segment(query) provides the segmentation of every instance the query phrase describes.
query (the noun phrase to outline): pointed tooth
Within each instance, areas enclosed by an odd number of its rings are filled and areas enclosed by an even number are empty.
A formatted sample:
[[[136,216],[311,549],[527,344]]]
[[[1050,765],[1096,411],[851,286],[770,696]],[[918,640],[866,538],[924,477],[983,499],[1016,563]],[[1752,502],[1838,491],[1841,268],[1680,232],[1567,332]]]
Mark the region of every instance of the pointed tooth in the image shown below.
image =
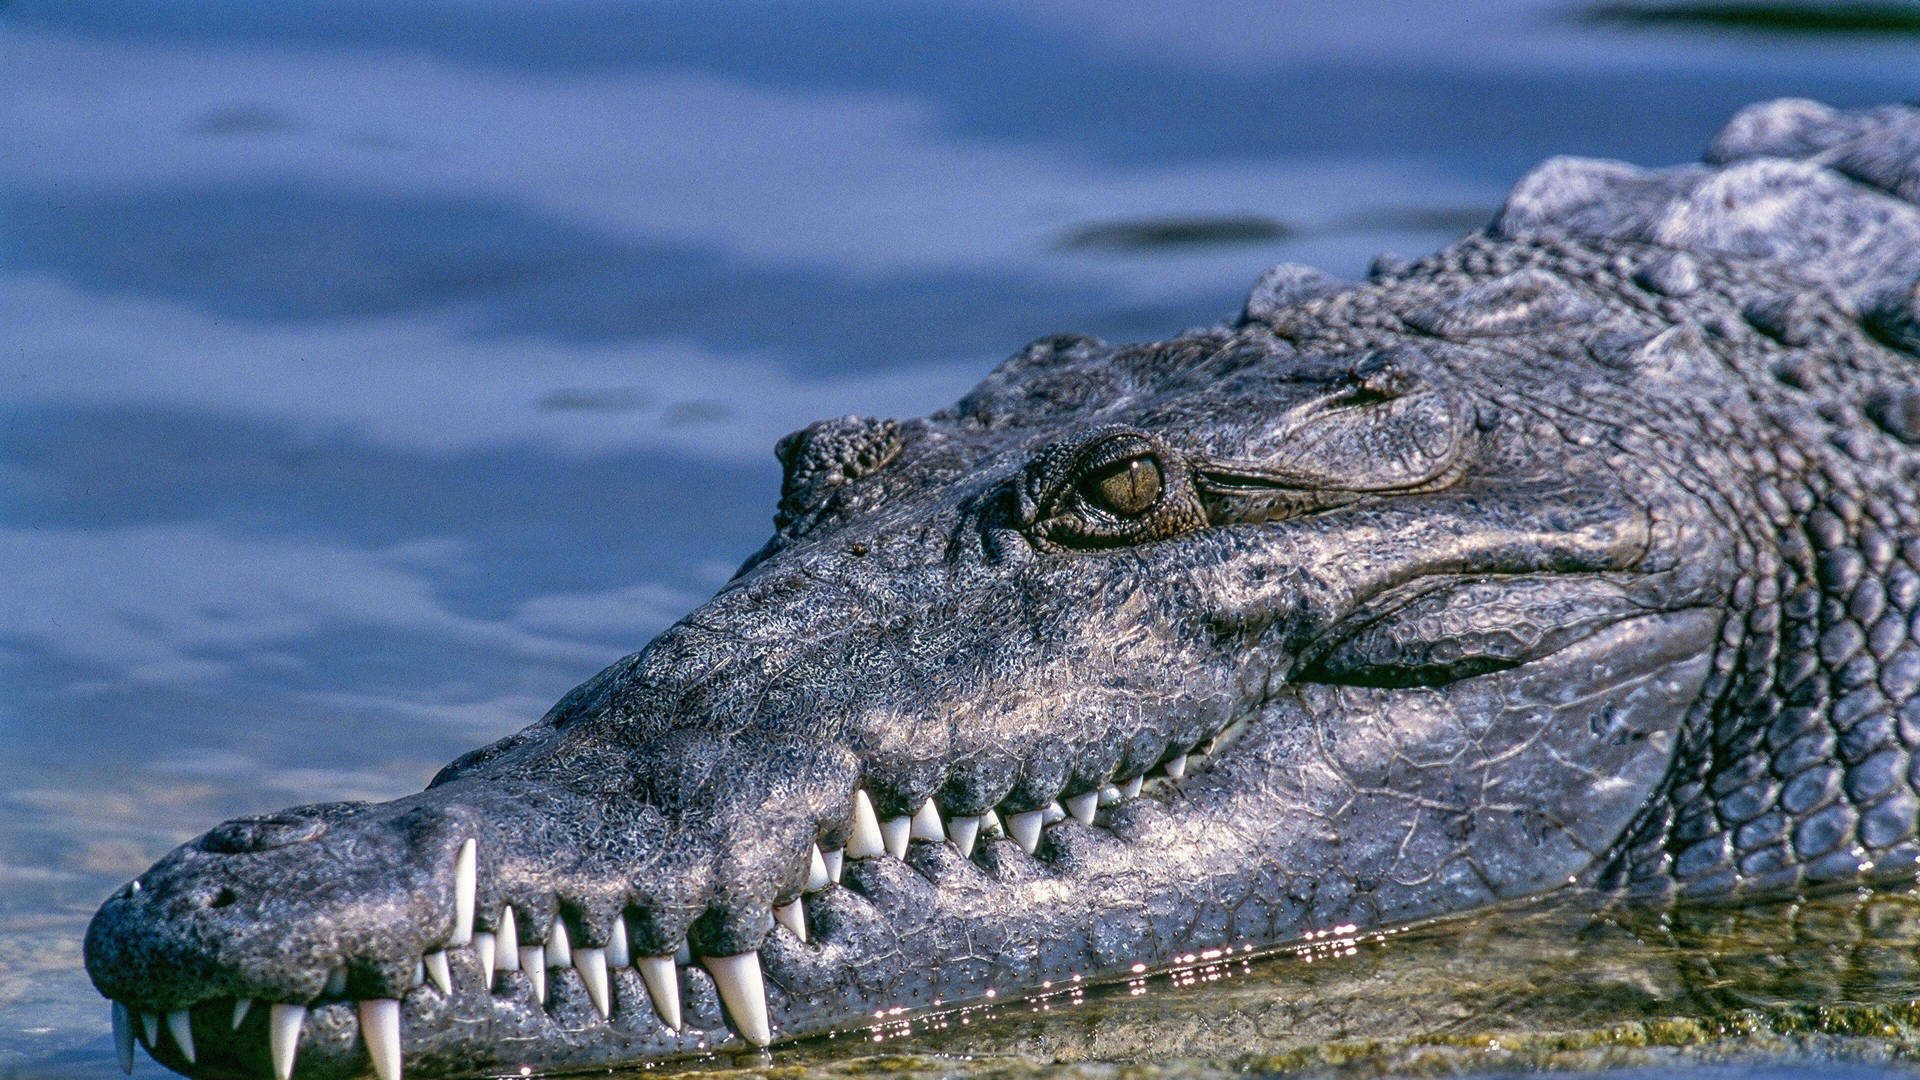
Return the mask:
[[[1098,793],[1098,805],[1103,806],[1111,805],[1120,801],[1122,797],[1119,788],[1112,785],[1108,785],[1101,788]]]
[[[844,865],[845,853],[843,849],[837,849],[823,852],[821,858],[829,879],[836,883],[840,882]]]
[[[392,998],[376,998],[360,1001],[358,1008],[362,1036],[367,1046],[374,1071],[380,1080],[401,1080],[402,1074],[401,1060],[402,1052],[400,1016],[400,1001]]]
[[[510,905],[503,908],[497,932],[496,960],[498,969],[502,971],[514,971],[520,969],[520,954],[514,910]]]
[[[803,943],[808,940],[804,910],[802,900],[798,898],[788,905],[773,907],[772,913],[776,921],[789,930]]]
[[[953,818],[948,825],[948,836],[963,858],[970,858],[975,846],[981,819],[977,816]]]
[[[182,1055],[189,1064],[196,1063],[196,1052],[191,1027],[191,1013],[187,1008],[167,1013],[166,1020],[168,1029]]]
[[[693,961],[689,946],[683,942],[673,956],[677,965],[684,966],[691,965]]]
[[[1004,834],[1006,830],[996,810],[989,809],[980,814],[980,835],[990,837],[997,833]]]
[[[803,887],[803,892],[816,892],[826,887],[832,880],[824,861],[824,857],[817,844],[812,846],[809,858],[809,866],[807,879]]]
[[[424,958],[416,961],[416,965],[410,983],[410,988],[419,986],[424,984],[427,977]]]
[[[1189,760],[1188,755],[1182,754],[1166,762],[1164,766],[1165,775],[1173,779],[1181,779],[1186,772]]]
[[[336,998],[344,996],[347,988],[347,971],[344,965],[338,965],[331,969],[322,991],[323,997]]]
[[[904,859],[907,852],[910,837],[911,819],[904,815],[881,823],[880,828],[883,835],[886,852],[897,859]]]
[[[758,952],[747,952],[727,957],[703,957],[702,962],[712,976],[724,1004],[742,1038],[754,1046],[765,1046],[772,1042],[765,993]]]
[[[1144,781],[1144,775],[1134,777],[1120,786],[1121,795],[1125,799],[1135,798],[1140,794]]]
[[[269,1007],[269,1033],[270,1055],[276,1080],[289,1080],[293,1069],[299,1039],[308,1008],[301,1005],[275,1003]]]
[[[453,934],[448,938],[448,944],[457,946],[470,944],[473,931],[477,877],[477,848],[475,839],[469,838],[463,843],[456,857],[454,876],[454,889],[455,914]]]
[[[854,799],[853,829],[845,850],[847,858],[858,859],[877,857],[886,851],[879,823],[868,794],[862,789],[856,791]]]
[[[1097,805],[1098,792],[1089,791],[1064,800],[1066,810],[1077,820],[1084,825],[1092,825]]]
[[[236,1000],[231,1017],[231,1028],[236,1031],[245,1020],[253,1004],[253,998],[241,998]]]
[[[557,914],[550,929],[546,945],[546,962],[548,967],[566,967],[572,964],[570,943],[565,923]]]
[[[545,979],[546,963],[544,946],[534,945],[519,948],[520,968],[527,976],[532,985],[536,1000],[543,1005],[546,1000],[546,990]]]
[[[1068,815],[1057,799],[1041,809],[1043,827],[1065,819]]]
[[[610,992],[606,949],[602,948],[581,947],[573,950],[573,965],[579,974],[596,1009],[604,1020],[610,1013]]]
[[[134,1061],[135,1037],[132,1018],[126,1006],[120,1002],[114,1000],[111,1004],[112,1029],[118,1060],[124,1073],[132,1074]]]
[[[497,938],[493,932],[475,932],[473,946],[482,977],[483,986],[490,991],[492,986],[497,952]]]
[[[605,960],[610,968],[621,968],[631,965],[631,956],[627,926],[624,914],[617,915],[611,927]]]
[[[938,809],[933,800],[928,798],[913,817],[910,832],[911,838],[934,843],[939,843],[946,839],[944,828]]]
[[[1032,854],[1037,848],[1043,821],[1043,811],[1035,810],[1010,815],[1007,821],[1008,833],[1026,853]]]
[[[142,1012],[140,1018],[146,1044],[150,1051],[158,1047],[159,1029],[159,1018],[157,1014]]]
[[[423,961],[426,972],[443,994],[452,994],[451,974],[447,954],[443,949],[424,954]]]
[[[668,1028],[678,1030],[681,1025],[681,1016],[677,969],[673,956],[639,957],[636,964],[645,983],[658,1015]]]

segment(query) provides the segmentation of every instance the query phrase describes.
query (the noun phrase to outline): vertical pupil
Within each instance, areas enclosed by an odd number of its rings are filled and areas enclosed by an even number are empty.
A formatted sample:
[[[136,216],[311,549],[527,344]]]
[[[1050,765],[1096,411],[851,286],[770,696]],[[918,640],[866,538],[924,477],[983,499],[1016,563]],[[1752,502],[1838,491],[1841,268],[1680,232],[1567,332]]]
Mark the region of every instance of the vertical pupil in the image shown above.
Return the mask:
[[[1158,498],[1161,488],[1161,478],[1157,465],[1150,458],[1140,457],[1131,459],[1112,469],[1100,478],[1097,488],[1099,500],[1113,511],[1126,514],[1137,514],[1151,507]]]

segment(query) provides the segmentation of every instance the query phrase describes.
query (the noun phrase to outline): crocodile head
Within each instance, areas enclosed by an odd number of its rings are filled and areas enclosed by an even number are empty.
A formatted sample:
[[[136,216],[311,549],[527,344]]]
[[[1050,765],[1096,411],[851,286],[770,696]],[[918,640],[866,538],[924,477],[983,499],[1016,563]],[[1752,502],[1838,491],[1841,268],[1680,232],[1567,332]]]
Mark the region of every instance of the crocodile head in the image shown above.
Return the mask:
[[[1910,374],[1920,302],[1920,211],[1912,207],[1920,110],[1845,114],[1785,101],[1745,112],[1714,145],[1719,166],[1644,173],[1613,163],[1551,161],[1522,183],[1489,233],[1348,287],[1295,267],[1268,275],[1237,325],[1132,347],[1063,336],[1029,346],[949,411],[902,423],[843,417],[789,436],[775,536],[707,605],[568,695],[534,726],[450,764],[424,792],[388,803],[316,805],[224,824],[180,847],[104,904],[85,939],[88,972],[113,1005],[125,1061],[141,1040],[167,1065],[205,1077],[440,1075],[602,1066],[754,1044],[1306,938],[1407,922],[1581,883],[1704,892],[1913,872],[1916,807],[1892,715],[1920,686],[1920,652],[1903,645],[1920,597],[1910,486],[1920,428]]]
[[[953,409],[906,423],[848,418],[815,424],[780,444],[786,475],[775,536],[719,594],[645,647],[571,692],[534,726],[449,764],[424,792],[389,803],[311,806],[227,823],[176,850],[103,906],[86,936],[87,967],[126,1030],[170,1066],[203,1076],[344,1075],[408,1065],[441,1074],[671,1057],[738,1040],[758,1045],[918,1007],[967,1002],[1345,927],[1392,924],[1539,892],[1597,872],[1665,775],[1709,673],[1731,575],[1728,545],[1683,478],[1564,398],[1535,397],[1531,356],[1404,331],[1309,348],[1254,324],[1132,348],[1059,337],[1019,353]],[[1374,284],[1304,302],[1331,326],[1349,325],[1352,304],[1432,303],[1431,289]],[[1545,272],[1525,271],[1472,304],[1533,304]],[[1594,361],[1590,401],[1632,393],[1630,375]]]

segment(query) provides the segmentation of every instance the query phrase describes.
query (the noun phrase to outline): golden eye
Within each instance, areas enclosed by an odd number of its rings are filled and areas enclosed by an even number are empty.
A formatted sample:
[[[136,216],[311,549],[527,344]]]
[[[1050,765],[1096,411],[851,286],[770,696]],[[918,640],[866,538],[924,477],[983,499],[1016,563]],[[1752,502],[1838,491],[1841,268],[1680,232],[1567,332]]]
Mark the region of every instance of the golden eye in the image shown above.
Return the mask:
[[[1078,485],[1082,496],[1092,505],[1120,517],[1136,517],[1153,508],[1163,491],[1164,483],[1160,465],[1153,456],[1141,455],[1108,464],[1087,474]]]

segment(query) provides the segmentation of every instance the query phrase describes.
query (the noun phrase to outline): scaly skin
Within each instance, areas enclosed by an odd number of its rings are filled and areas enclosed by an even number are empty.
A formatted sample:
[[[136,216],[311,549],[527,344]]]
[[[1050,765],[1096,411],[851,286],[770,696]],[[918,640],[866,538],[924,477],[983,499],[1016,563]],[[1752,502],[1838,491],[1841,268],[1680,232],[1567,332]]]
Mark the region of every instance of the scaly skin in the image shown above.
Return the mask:
[[[161,1062],[198,1077],[272,1076],[270,1024],[299,1025],[297,1076],[353,1076],[389,1050],[376,1029],[397,1008],[405,1069],[416,1077],[634,1062],[854,1025],[882,1010],[978,1000],[1219,947],[1273,944],[1339,925],[1386,926],[1569,886],[1703,897],[1912,876],[1920,860],[1909,755],[1920,740],[1920,513],[1913,482],[1920,461],[1920,110],[1833,111],[1781,101],[1740,114],[1701,165],[1660,172],[1563,158],[1524,179],[1487,233],[1348,286],[1295,266],[1270,271],[1235,324],[1136,347],[1062,336],[1020,352],[951,410],[900,424],[846,417],[790,436],[775,538],[712,601],[563,699],[533,727],[449,765],[425,792],[384,805],[337,804],[226,824],[175,851],[101,908],[85,943],[90,974],[139,1031],[143,1013],[189,1025],[194,1062],[165,1022],[148,1043]],[[525,964],[543,967],[544,1004],[525,970],[481,973],[510,909]],[[870,805],[905,850],[879,855],[855,808]],[[768,1028],[731,980],[764,971]],[[456,894],[463,849],[473,852],[471,927]],[[663,956],[673,993],[621,961]],[[839,882],[811,870],[816,852],[844,853]],[[589,990],[610,959],[608,1017]]]

